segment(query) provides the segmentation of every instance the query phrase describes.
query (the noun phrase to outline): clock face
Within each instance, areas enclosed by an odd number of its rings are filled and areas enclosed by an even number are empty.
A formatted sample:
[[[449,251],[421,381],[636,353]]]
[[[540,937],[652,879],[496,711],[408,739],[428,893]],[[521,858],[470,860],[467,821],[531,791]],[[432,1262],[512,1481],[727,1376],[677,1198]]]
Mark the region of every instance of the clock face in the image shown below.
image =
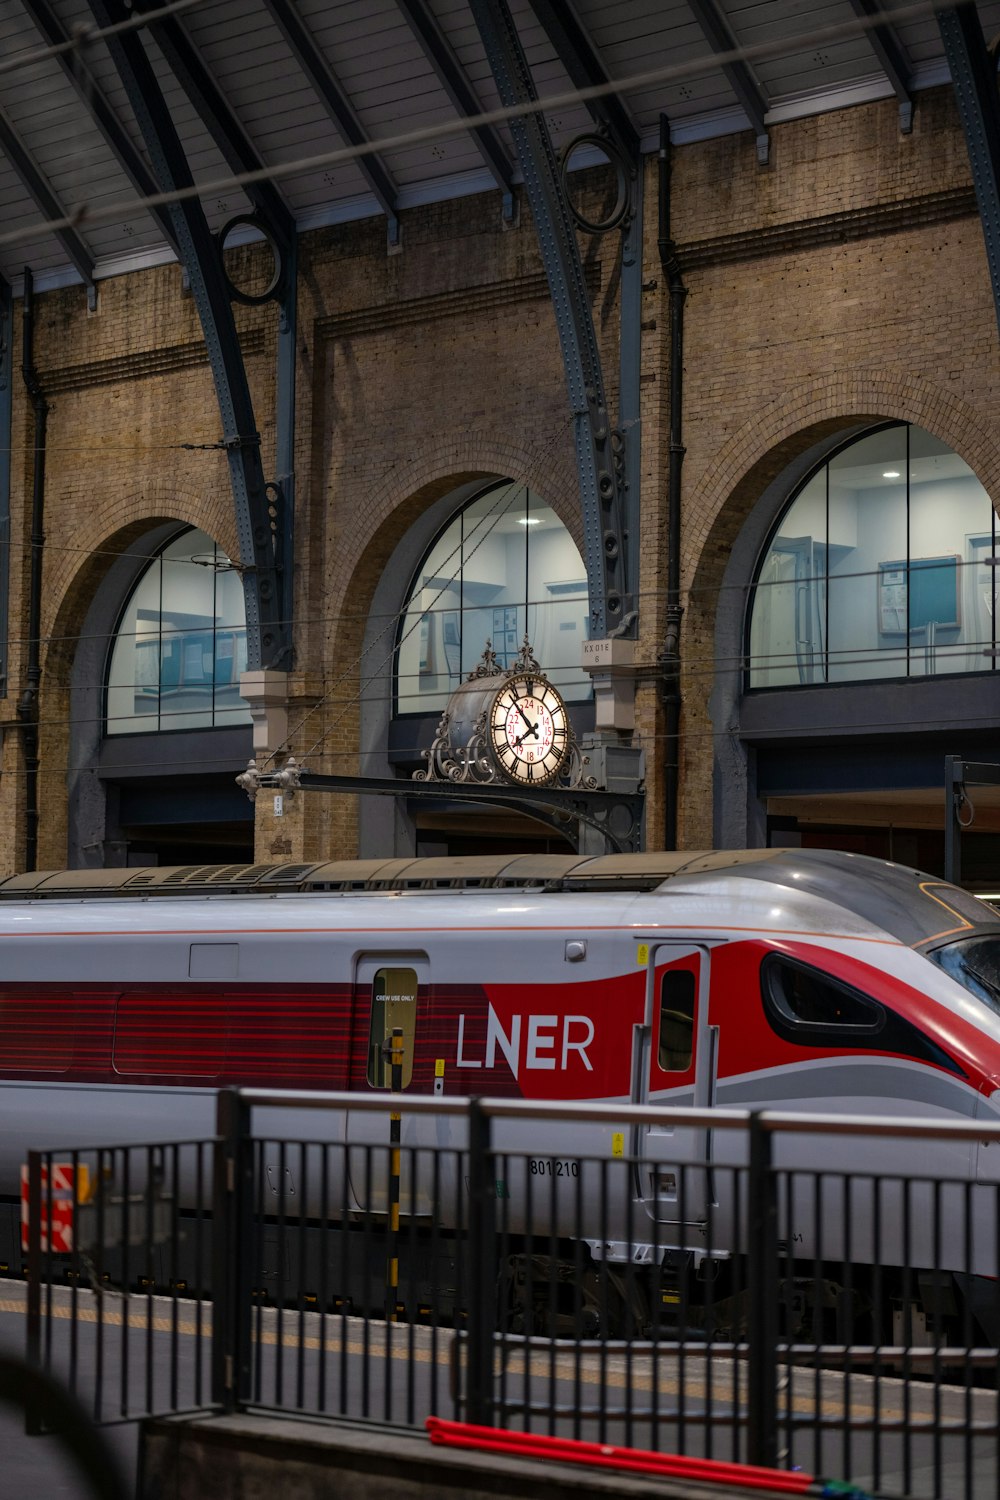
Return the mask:
[[[566,707],[558,691],[543,679],[526,676],[508,681],[496,694],[490,712],[490,737],[493,751],[502,772],[511,780],[528,784],[544,784],[554,779],[562,768],[569,752],[569,728]]]

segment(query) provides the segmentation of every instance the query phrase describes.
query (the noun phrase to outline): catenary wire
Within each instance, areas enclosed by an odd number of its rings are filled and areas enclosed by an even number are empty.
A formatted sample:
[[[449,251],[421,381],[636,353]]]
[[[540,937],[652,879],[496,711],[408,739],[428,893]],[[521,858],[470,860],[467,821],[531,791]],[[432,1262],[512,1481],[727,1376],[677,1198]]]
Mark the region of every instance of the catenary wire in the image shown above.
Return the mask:
[[[431,603],[431,607],[451,587],[466,565],[465,540],[463,530],[455,547],[445,560],[444,565],[448,566],[457,551],[460,555],[458,568],[449,580],[441,586]],[[469,553],[470,559],[490,534],[505,512],[514,493],[522,488],[522,481],[510,481],[502,497],[505,504]],[[390,617],[382,630],[361,654],[354,665],[360,666],[361,661],[391,629],[396,629],[411,606],[408,598],[398,611]],[[403,643],[421,622],[418,615],[410,628],[393,646],[372,675],[377,677],[397,654]],[[306,754],[312,754],[320,743],[336,728],[350,708],[358,702],[365,689],[363,684],[356,695],[342,707],[340,715]],[[550,453],[557,440],[563,436],[575,417],[571,416],[558,425],[538,457],[543,459]],[[300,723],[295,732],[299,733],[311,714],[319,709],[331,697],[328,692]],[[272,751],[267,760],[273,760],[276,753]],[[493,513],[492,506],[486,517]]]
[[[96,42],[144,28],[160,20],[204,6],[207,0],[173,0],[154,11],[143,12],[103,28],[86,22],[75,22],[71,34],[65,42],[48,44],[40,47],[18,51],[0,64],[0,76],[21,70],[58,57],[72,51],[84,52],[86,48]]]
[[[678,738],[682,749],[704,746],[706,742],[732,742],[740,738],[738,732],[706,726],[684,729]],[[177,760],[173,762],[158,758],[147,761],[130,761],[128,769],[131,776],[147,770],[151,775],[162,775],[174,766],[192,767],[191,754],[179,752]],[[243,767],[233,756],[198,758],[197,765],[199,772],[235,772]],[[41,771],[42,776],[75,775],[90,771],[94,768],[90,760],[78,763],[60,761],[57,765],[48,761]],[[888,732],[898,728],[897,722],[872,719],[854,726],[860,731]],[[810,726],[810,740],[825,734],[837,734],[844,728],[841,722],[832,721],[828,723]],[[641,748],[666,742],[669,737],[661,733],[643,732],[635,736],[635,744]],[[385,753],[378,748],[366,750],[356,749],[343,752],[354,764]],[[995,729],[995,716],[963,720],[963,729]],[[63,720],[41,720],[40,728],[64,728],[72,721]],[[23,767],[4,769],[4,775],[19,780],[27,774]],[[130,735],[115,737],[128,741]],[[448,783],[441,783],[444,790]]]
[[[675,68],[653,70],[602,86],[549,97],[545,100],[531,101],[530,105],[485,112],[473,119],[466,119],[441,127],[431,127],[424,131],[406,133],[398,138],[398,144],[412,144],[421,139],[432,139],[443,133],[463,133],[477,124],[496,123],[525,114],[561,107],[574,101],[582,102],[608,92],[648,86],[655,82],[707,70],[713,71],[728,60],[734,60],[738,57],[750,61],[755,56],[779,56],[783,49],[768,43],[753,47],[734,49],[731,54],[715,54],[709,59]],[[189,8],[200,0],[177,0],[176,4],[165,7],[157,13],[143,16],[101,31],[88,28],[80,28],[74,41],[56,48],[46,49],[49,56],[77,43],[87,44],[116,32],[145,24],[159,15],[165,15]],[[331,164],[334,159],[353,155],[360,156],[368,151],[389,149],[394,142],[384,139],[342,152],[311,159],[314,164]],[[862,23],[823,28],[809,35],[811,45],[821,40],[833,40],[835,35],[852,33],[865,27]],[[223,184],[216,183],[198,186],[185,194],[156,195],[140,201],[150,206],[203,192],[207,193],[222,188]],[[296,164],[283,164],[267,173],[247,174],[230,180],[233,185],[259,180],[264,176],[284,174],[294,169]],[[911,16],[928,13],[930,6],[917,5],[893,12],[893,19],[899,20]],[[350,679],[350,669],[329,690],[310,713],[317,711],[341,682]],[[34,53],[29,60],[21,53],[10,65],[38,60]],[[389,621],[382,634],[403,614],[401,610],[398,615]],[[355,700],[351,700],[347,705],[339,705],[345,713]],[[190,447],[196,445],[172,444],[163,447]],[[362,657],[378,642],[379,637],[363,652]],[[795,45],[801,45],[805,38],[801,36],[796,39]],[[336,725],[336,721],[324,734],[323,739]],[[382,666],[395,654],[395,647]],[[215,447],[215,443],[196,446]],[[740,666],[745,665],[745,658],[740,658]],[[719,668],[721,664],[717,661],[714,667]],[[6,70],[0,65],[0,72]]]
[[[566,108],[620,93],[645,90],[660,84],[678,83],[723,69],[727,64],[771,60],[801,50],[851,38],[891,21],[895,23],[923,19],[953,6],[921,0],[916,3],[789,35],[642,72],[600,84],[560,91],[522,104],[501,107],[310,156],[169,191],[135,197],[96,208],[84,201],[73,206],[66,216],[40,221],[29,227],[0,234],[0,246],[11,245],[70,228],[114,222],[135,213],[137,208],[156,208],[233,191],[240,188],[346,164],[372,154],[403,150],[528,116]]]

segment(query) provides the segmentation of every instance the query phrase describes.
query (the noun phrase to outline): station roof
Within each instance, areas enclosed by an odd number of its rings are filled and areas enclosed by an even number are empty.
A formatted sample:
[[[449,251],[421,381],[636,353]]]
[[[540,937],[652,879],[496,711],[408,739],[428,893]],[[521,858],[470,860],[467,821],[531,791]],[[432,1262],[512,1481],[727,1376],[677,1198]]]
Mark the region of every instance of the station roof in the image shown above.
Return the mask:
[[[140,130],[101,29],[110,21],[136,20],[214,231],[253,205],[233,175],[256,167],[273,171],[277,200],[300,231],[492,189],[521,180],[509,126],[499,121],[475,133],[463,123],[471,112],[499,109],[499,100],[468,0],[173,0],[137,0],[128,10],[117,0],[45,0],[0,0],[5,46],[0,68],[0,271],[18,292],[22,270],[30,265],[37,289],[106,277],[175,258],[161,216],[144,207],[141,166],[150,172]],[[556,145],[594,127],[585,103],[565,99],[587,79],[617,83],[610,105],[647,151],[657,148],[660,112],[667,114],[674,143],[772,126],[785,120],[895,95],[901,104],[949,78],[932,5],[849,0],[574,0],[509,0],[543,105]],[[986,39],[1000,30],[1000,0],[977,5]],[[375,153],[349,160],[326,160],[359,140],[383,144]],[[76,221],[58,233],[47,227],[61,216]]]

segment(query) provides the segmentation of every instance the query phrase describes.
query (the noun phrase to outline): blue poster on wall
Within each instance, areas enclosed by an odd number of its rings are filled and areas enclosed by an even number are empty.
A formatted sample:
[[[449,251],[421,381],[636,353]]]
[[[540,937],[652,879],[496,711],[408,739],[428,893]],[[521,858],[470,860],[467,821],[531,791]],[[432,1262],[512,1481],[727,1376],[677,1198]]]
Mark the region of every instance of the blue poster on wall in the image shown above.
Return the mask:
[[[961,623],[961,559],[957,554],[936,557],[880,562],[878,574],[878,627],[881,634],[901,634],[924,630],[932,624],[940,628],[959,628]]]

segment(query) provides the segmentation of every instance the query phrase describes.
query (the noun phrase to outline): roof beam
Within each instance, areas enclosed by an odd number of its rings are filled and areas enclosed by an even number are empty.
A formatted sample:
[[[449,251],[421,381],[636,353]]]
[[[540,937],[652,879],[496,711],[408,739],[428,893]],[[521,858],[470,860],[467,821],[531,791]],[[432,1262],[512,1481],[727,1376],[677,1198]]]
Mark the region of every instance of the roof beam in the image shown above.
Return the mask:
[[[181,20],[176,15],[150,21],[148,28],[175,76],[181,84],[233,173],[238,175],[260,171],[265,165],[238,117],[212,76]],[[263,181],[246,185],[243,190],[254,206],[287,245],[295,234],[294,218],[284,197],[272,182]],[[143,12],[159,10],[159,0],[138,0],[138,9]]]
[[[964,3],[935,12],[953,84],[956,101],[966,141],[974,187],[980,214],[997,321],[1000,328],[1000,96],[998,92],[996,61],[988,50],[975,4]]]
[[[291,622],[282,616],[282,590],[276,564],[259,435],[224,268],[194,183],[184,150],[139,31],[118,29],[104,39],[140,130],[162,191],[182,195],[169,206],[202,327],[215,387],[229,467],[246,609],[248,671],[286,668],[291,652]],[[96,22],[103,29],[117,28],[127,14],[126,0],[89,0]]]
[[[758,163],[766,164],[769,153],[769,142],[765,120],[768,103],[746,62],[731,60],[719,65],[749,120],[757,138]],[[722,13],[715,0],[688,0],[691,11],[713,52],[717,54],[729,53],[735,50],[735,40]]]
[[[483,113],[483,106],[469,78],[426,0],[396,0],[399,7],[457,112],[466,118]],[[513,165],[498,131],[494,126],[473,126],[471,132],[486,163],[508,202],[505,206],[505,217],[511,216],[513,197]]]
[[[72,52],[62,51],[56,55],[58,61],[135,190],[143,198],[159,193],[159,186],[147,163],[135,146],[82,57],[79,48]],[[72,39],[45,0],[22,0],[23,7],[38,31],[54,47],[64,46]],[[170,214],[164,206],[147,210],[155,220],[160,231],[180,261],[181,257],[174,235]]]
[[[865,32],[869,43],[890,82],[899,101],[901,133],[908,134],[912,130],[913,100],[910,84],[913,69],[894,29],[888,22],[878,0],[850,0],[854,13],[866,23]]]
[[[574,86],[578,88],[607,85],[611,81],[602,59],[568,0],[531,0],[532,7]],[[628,160],[633,160],[639,152],[639,136],[621,96],[615,92],[586,102],[588,109],[597,123],[605,128]]]
[[[48,180],[23,142],[5,111],[0,108],[0,148],[45,219],[52,221],[66,219],[68,215],[65,207],[57,197]],[[52,234],[59,242],[92,294],[94,289],[94,261],[89,249],[81,236],[71,227],[53,230],[43,228],[43,232]]]
[[[503,107],[539,106],[510,120],[552,299],[574,429],[588,586],[591,636],[597,640],[616,633],[636,621],[628,576],[629,549],[622,516],[622,484],[615,462],[600,354],[576,231],[562,183],[562,176],[525,53],[507,0],[469,0]]]
[[[284,37],[287,44],[321,100],[345,143],[354,146],[371,146],[371,140],[355,111],[351,102],[299,15],[292,0],[265,0],[268,10]],[[383,159],[377,152],[367,152],[356,161],[388,220],[390,245],[398,243],[399,235],[398,212],[398,187]]]

